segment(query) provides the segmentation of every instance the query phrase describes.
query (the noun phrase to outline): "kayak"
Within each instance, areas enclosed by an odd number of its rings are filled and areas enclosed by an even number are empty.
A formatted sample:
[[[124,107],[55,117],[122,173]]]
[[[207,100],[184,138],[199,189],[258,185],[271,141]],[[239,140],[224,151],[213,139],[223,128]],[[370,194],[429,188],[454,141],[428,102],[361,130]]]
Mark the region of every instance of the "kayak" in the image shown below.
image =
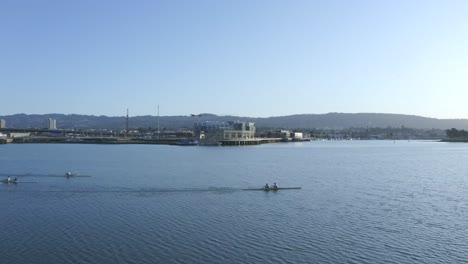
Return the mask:
[[[8,181],[6,180],[2,180],[1,183],[4,184],[16,184],[17,182],[16,180],[16,182],[12,180]]]
[[[2,181],[1,179],[0,184],[10,184],[25,183],[36,183],[38,182],[28,181],[12,181],[12,180],[8,182],[9,181],[3,180]]]
[[[242,189],[245,190],[252,190],[250,191],[258,190],[269,191],[286,190],[301,189],[301,187],[281,187],[279,188],[252,188]]]
[[[50,174],[47,176],[52,177],[91,177],[91,175],[87,175],[73,174],[68,175],[66,174]]]

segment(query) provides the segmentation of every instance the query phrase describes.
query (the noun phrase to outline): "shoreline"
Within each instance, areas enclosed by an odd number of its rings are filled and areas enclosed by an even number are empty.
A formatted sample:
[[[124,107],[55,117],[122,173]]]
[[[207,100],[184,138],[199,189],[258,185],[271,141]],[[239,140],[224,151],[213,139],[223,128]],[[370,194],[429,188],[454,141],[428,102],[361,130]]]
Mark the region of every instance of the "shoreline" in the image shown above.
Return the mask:
[[[33,138],[12,138],[0,139],[0,144],[101,144],[112,145],[135,144],[158,145],[190,146],[195,146],[199,145],[204,146],[215,146],[213,145],[200,143],[198,144],[180,144],[181,140],[186,142],[187,138],[175,138],[153,139],[125,138],[92,137],[86,138],[67,138],[59,137],[61,138],[43,137],[35,137]],[[256,138],[258,139],[242,140],[221,140],[219,145],[226,146],[233,146],[256,145],[271,143],[277,143],[281,142],[281,138]]]
[[[440,140],[440,142],[456,143],[468,143],[468,139],[444,139]]]

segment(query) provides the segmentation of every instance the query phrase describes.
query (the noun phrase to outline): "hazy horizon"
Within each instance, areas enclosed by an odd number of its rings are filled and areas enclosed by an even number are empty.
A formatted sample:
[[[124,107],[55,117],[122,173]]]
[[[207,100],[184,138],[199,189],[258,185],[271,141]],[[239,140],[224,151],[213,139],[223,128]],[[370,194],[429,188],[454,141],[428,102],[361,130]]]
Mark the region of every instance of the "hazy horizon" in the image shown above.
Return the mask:
[[[160,104],[160,116],[169,116],[208,113],[254,117],[286,116],[301,113],[387,113],[413,115],[442,119],[467,119],[468,115],[465,99],[468,95],[468,34],[468,2],[459,0],[441,1],[329,1],[216,1],[212,0],[190,1],[109,1],[1,1],[0,6],[0,32],[4,40],[0,43],[0,91],[3,99],[0,116],[18,113],[54,113],[117,116],[123,116],[129,107],[131,116],[156,115]]]

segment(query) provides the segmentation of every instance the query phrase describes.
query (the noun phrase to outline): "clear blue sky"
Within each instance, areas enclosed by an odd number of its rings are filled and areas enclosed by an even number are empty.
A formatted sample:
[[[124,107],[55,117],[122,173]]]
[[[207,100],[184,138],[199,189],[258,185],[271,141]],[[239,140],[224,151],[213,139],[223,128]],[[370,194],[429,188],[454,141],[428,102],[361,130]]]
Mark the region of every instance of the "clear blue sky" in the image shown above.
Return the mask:
[[[312,113],[345,112],[351,113],[366,112],[413,114],[439,118],[468,118],[468,1],[413,0],[409,1],[342,1],[208,0],[167,1],[145,0],[69,0],[1,0],[0,5],[0,116],[18,113],[36,114],[57,113],[123,116],[128,107],[131,115],[156,115],[159,103],[161,115],[188,115],[192,113],[206,113],[261,117]]]

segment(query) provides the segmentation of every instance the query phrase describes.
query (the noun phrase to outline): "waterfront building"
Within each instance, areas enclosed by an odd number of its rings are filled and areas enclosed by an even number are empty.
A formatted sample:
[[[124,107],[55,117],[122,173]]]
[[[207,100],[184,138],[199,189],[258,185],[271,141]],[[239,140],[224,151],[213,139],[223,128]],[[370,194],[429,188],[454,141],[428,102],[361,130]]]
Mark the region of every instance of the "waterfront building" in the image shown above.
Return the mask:
[[[232,129],[226,130],[224,130],[224,139],[244,140],[253,139],[254,139],[255,135],[255,127],[253,122],[228,122],[228,123]]]
[[[291,132],[287,130],[274,130],[272,131],[268,131],[265,133],[264,133],[266,137],[271,138],[281,138],[282,141],[291,141]]]
[[[0,128],[6,128],[6,121],[4,119],[0,119]]]
[[[295,140],[299,140],[299,141],[303,139],[303,133],[301,132],[292,132],[291,135],[292,139]]]
[[[255,138],[255,126],[253,122],[248,122],[230,121],[226,122],[212,121],[205,121],[201,122],[196,122],[194,125],[194,131],[195,137],[203,142],[210,142],[214,143],[219,142],[225,140],[250,140]]]

